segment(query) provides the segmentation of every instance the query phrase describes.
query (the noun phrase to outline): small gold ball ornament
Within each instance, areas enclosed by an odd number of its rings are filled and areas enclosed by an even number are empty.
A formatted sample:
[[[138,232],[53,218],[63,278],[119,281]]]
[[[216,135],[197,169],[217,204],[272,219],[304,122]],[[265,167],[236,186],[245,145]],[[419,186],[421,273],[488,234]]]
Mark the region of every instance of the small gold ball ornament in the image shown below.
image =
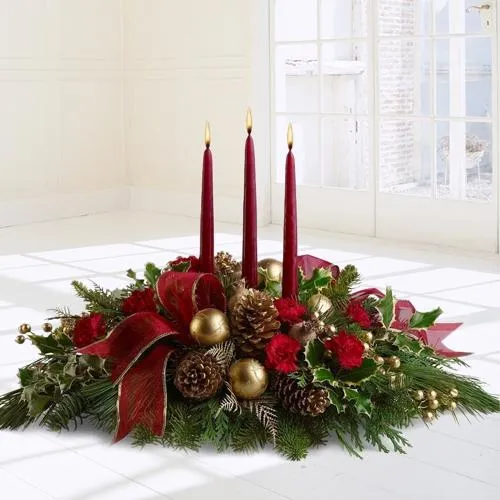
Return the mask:
[[[281,261],[271,258],[267,258],[259,261],[257,266],[266,270],[268,279],[274,282],[281,282],[282,280],[283,265]],[[259,284],[263,284],[263,277],[259,274]]]
[[[450,390],[450,396],[454,398],[457,398],[459,394],[458,390],[454,388]]]
[[[437,392],[433,390],[431,390],[427,392],[427,399],[430,400],[435,400],[437,397]]]
[[[27,334],[27,333],[31,332],[31,327],[29,324],[25,323],[24,323],[19,326],[18,330],[20,334]]]
[[[25,342],[26,338],[23,335],[19,334],[21,335],[17,335],[15,340],[17,344],[22,344]]]
[[[308,305],[311,310],[320,315],[326,314],[332,307],[333,305],[330,299],[322,294],[319,293],[312,296],[308,301]]]
[[[46,333],[50,333],[52,331],[53,327],[51,323],[47,322],[42,325],[42,330]]]
[[[243,358],[232,364],[229,370],[229,378],[234,394],[239,398],[247,400],[256,399],[260,397],[266,390],[269,382],[269,376],[264,366],[259,362],[252,358]]]
[[[432,400],[431,399],[428,403],[428,407],[433,410],[436,410],[439,406],[439,401],[436,399]]]
[[[383,357],[381,356],[376,356],[374,359],[375,362],[379,365],[383,365],[385,361]]]
[[[328,327],[327,328],[329,333],[333,335],[334,334],[338,331],[337,330],[335,326],[333,325],[328,325]]]
[[[414,399],[418,401],[421,401],[425,399],[425,395],[424,391],[420,390],[416,390],[414,394]]]
[[[368,352],[369,351],[371,347],[370,346],[366,341],[365,343],[363,343],[364,352]]]
[[[455,401],[451,401],[449,404],[449,408],[451,411],[455,411],[457,407],[457,403]]]
[[[230,335],[230,329],[228,319],[224,313],[217,309],[212,308],[208,308],[202,310],[195,314],[190,324],[190,332],[192,337],[201,345],[213,345],[221,343],[227,340]]]
[[[374,337],[372,332],[371,332],[368,331],[363,333],[363,336],[366,342],[369,343],[373,342]]]
[[[428,411],[423,414],[423,419],[426,423],[430,423],[434,420],[435,416],[435,415],[432,411]]]
[[[396,356],[392,356],[388,359],[388,363],[392,368],[397,369],[401,366],[401,360]]]

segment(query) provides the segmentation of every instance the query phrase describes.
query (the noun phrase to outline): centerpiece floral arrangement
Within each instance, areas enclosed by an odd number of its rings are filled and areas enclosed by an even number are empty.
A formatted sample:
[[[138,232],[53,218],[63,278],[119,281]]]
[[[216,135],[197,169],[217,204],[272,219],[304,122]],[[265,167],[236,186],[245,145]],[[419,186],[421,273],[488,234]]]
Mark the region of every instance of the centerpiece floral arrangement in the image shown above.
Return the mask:
[[[441,310],[418,312],[409,301],[395,299],[391,290],[359,289],[359,273],[352,264],[341,268],[314,256],[297,256],[297,224],[294,163],[291,126],[288,131],[289,150],[286,161],[284,243],[283,262],[273,259],[257,260],[255,166],[250,112],[247,117],[248,136],[245,148],[245,176],[243,258],[241,263],[224,251],[214,255],[212,168],[209,127],[206,131],[206,149],[204,154],[200,246],[200,256],[180,257],[161,268],[147,263],[143,277],[129,270],[130,287],[111,291],[73,281],[75,292],[86,303],[86,311],[80,314],[58,309],[38,334],[26,323],[19,326],[18,344],[28,340],[38,348],[41,358],[18,370],[20,387],[0,397],[0,429],[18,429],[34,423],[58,431],[88,420],[114,435],[115,442],[129,435],[135,445],[151,443],[196,450],[207,442],[219,450],[253,451],[270,444],[290,460],[304,459],[310,449],[327,443],[334,436],[352,454],[359,455],[367,444],[387,453],[391,449],[402,453],[409,444],[402,431],[420,418],[429,423],[445,412],[477,416],[500,411],[500,400],[484,391],[480,381],[458,374],[452,369],[465,363],[459,358],[467,353],[453,352],[441,343],[459,324],[437,323]]]

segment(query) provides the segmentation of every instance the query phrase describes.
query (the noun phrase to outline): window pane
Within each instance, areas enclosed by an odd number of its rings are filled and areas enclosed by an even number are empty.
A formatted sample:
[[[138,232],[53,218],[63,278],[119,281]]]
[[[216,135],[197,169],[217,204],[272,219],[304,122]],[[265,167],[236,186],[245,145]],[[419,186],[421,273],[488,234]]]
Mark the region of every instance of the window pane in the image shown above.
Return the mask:
[[[487,31],[492,28],[488,23],[492,20],[493,14],[493,9],[476,9],[475,7],[493,2],[489,2],[478,0],[435,0],[435,13],[436,33],[473,34],[477,34]]]
[[[322,45],[322,62],[323,100],[322,107],[324,112],[348,114],[367,114],[368,108],[367,47],[365,42],[327,42]]]
[[[380,126],[380,142],[379,146],[380,156],[380,191],[430,197],[431,193],[431,176],[433,156],[432,145],[432,137],[433,133],[432,122],[425,120],[404,120],[382,119]]]
[[[427,115],[431,113],[431,84],[430,79],[431,55],[430,40],[422,39],[399,40],[395,39],[385,39],[379,42],[379,98],[381,114]]]
[[[323,174],[323,186],[341,187],[360,190],[366,188],[368,184],[369,166],[369,133],[367,120],[344,117],[329,117],[322,120],[322,152]]]
[[[466,112],[467,116],[491,116],[492,86],[492,61],[491,38],[471,38],[466,40]]]
[[[368,2],[365,0],[321,0],[320,32],[321,38],[362,38],[367,36],[367,8]]]
[[[406,36],[430,34],[432,29],[430,0],[378,0],[379,9],[377,14],[378,16],[378,25],[379,33],[383,36]]]
[[[288,150],[286,139],[286,135],[288,123],[292,123],[294,140],[293,148],[296,164],[296,179],[298,185],[315,185],[319,186],[321,183],[321,168],[319,150],[319,140],[320,134],[319,125],[319,121],[317,117],[300,116],[278,116],[276,120],[276,162],[277,182],[284,182],[285,174],[285,163]]]
[[[319,78],[317,48],[316,44],[304,44],[302,45],[284,45],[276,47],[275,60],[276,112],[318,112],[319,96]]]
[[[295,41],[316,40],[318,35],[317,22],[317,0],[275,0],[275,41]]]

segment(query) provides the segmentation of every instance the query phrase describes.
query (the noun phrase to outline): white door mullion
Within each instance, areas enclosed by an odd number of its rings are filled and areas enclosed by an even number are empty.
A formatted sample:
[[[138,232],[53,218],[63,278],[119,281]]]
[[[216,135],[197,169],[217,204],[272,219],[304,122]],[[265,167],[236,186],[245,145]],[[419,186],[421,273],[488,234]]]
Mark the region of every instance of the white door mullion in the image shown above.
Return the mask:
[[[450,115],[456,117],[466,117],[466,41],[465,36],[460,38],[452,38],[449,42],[449,65]],[[465,149],[466,141],[466,130],[465,121],[450,122],[449,157],[449,166],[450,192],[452,199],[466,199],[466,153]],[[456,5],[450,9],[449,18],[450,33],[465,33],[466,11],[465,0],[455,0]]]

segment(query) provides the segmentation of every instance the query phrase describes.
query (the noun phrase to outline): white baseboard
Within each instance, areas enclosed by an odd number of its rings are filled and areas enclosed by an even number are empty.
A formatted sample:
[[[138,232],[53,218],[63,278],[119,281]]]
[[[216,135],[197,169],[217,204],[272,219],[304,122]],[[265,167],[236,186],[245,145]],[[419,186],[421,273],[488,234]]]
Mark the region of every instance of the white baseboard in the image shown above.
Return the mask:
[[[31,198],[23,200],[15,200],[0,202],[0,228],[10,226],[85,215],[128,209],[130,205],[130,190],[127,186],[109,189],[80,193],[73,193],[47,197]]]

